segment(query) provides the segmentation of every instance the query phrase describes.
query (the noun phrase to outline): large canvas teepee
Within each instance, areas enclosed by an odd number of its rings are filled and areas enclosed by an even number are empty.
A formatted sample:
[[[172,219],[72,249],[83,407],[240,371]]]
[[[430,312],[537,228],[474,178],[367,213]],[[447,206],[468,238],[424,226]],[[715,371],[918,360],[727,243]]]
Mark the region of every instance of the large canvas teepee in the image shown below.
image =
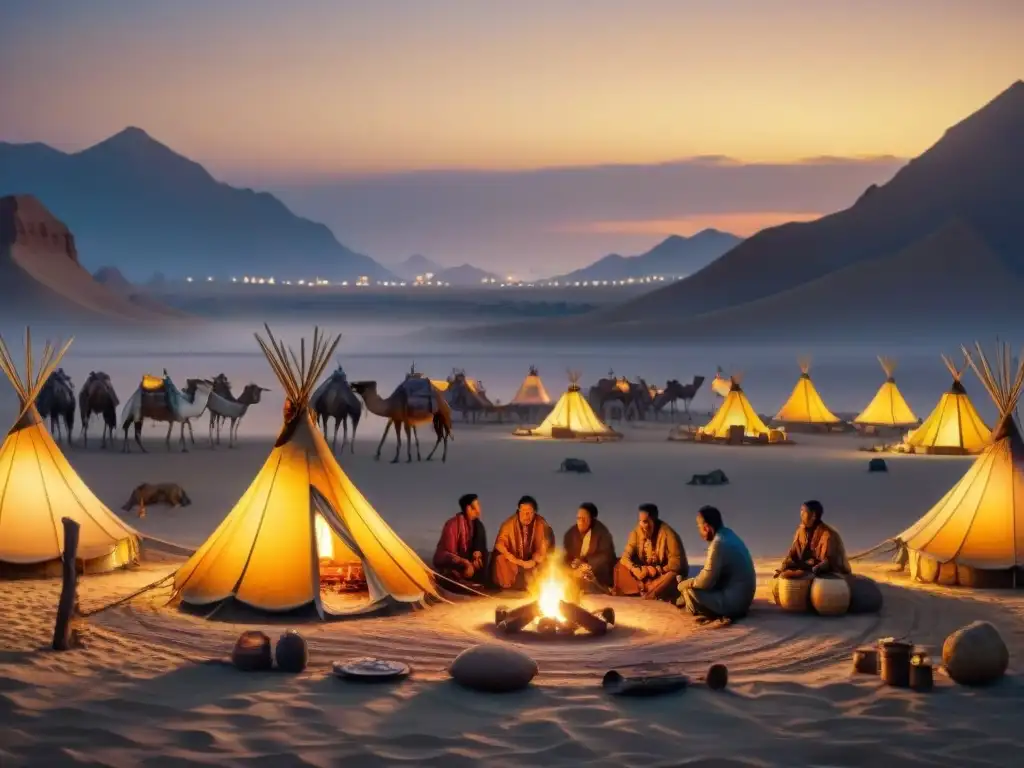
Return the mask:
[[[879,357],[878,359],[886,375],[886,379],[866,408],[853,420],[857,424],[888,427],[905,426],[917,424],[919,420],[904,399],[897,386],[893,375],[896,367],[896,362],[893,358]]]
[[[280,613],[313,605],[320,615],[361,612],[392,602],[413,603],[438,595],[430,570],[409,546],[387,525],[342,470],[311,418],[308,398],[341,337],[326,340],[316,330],[308,359],[304,340],[299,355],[278,342],[267,327],[268,340],[255,336],[286,394],[284,426],[269,457],[251,485],[217,529],[174,575],[175,592],[186,605],[204,606],[231,598],[252,608]],[[321,597],[321,565],[362,570],[366,590],[343,606],[325,604]]]
[[[589,438],[614,439],[622,436],[603,423],[581,392],[579,385],[580,374],[576,372],[569,372],[570,385],[567,390],[560,398],[550,413],[538,427],[528,430],[517,430],[517,433],[543,437],[569,439]]]
[[[1004,571],[1024,566],[1024,446],[1014,414],[1024,383],[1024,364],[1018,363],[1013,371],[1008,346],[1001,344],[993,367],[978,344],[974,354],[964,350],[969,363],[998,407],[1000,418],[987,446],[953,488],[915,524],[897,537],[908,548],[912,573],[921,580],[954,583],[979,583],[978,572]]]
[[[745,437],[756,437],[769,434],[769,429],[754,410],[751,405],[740,385],[740,378],[737,374],[730,378],[730,389],[718,410],[710,422],[699,430],[700,434],[720,439],[727,439],[730,435],[730,427],[739,425],[743,427]]]
[[[840,419],[831,412],[826,406],[809,376],[810,364],[810,358],[801,358],[799,362],[801,375],[789,398],[779,411],[774,417],[776,421],[783,422],[826,425],[839,423]]]
[[[515,395],[510,402],[510,405],[519,405],[534,406],[550,404],[551,399],[546,390],[536,367],[531,366],[527,375]]]
[[[19,413],[0,449],[0,567],[6,573],[33,575],[49,573],[52,564],[62,556],[64,544],[61,518],[68,517],[80,524],[78,556],[87,572],[102,572],[126,565],[138,559],[139,535],[98,499],[75,472],[44,426],[35,405],[38,394],[70,345],[70,340],[59,350],[49,343],[45,345],[38,367],[34,365],[30,330],[26,330],[25,344],[26,352],[24,375],[20,374],[4,340],[0,336],[0,366],[10,381],[18,397]]]
[[[919,428],[910,431],[904,439],[904,444],[913,450],[928,453],[957,454],[980,453],[988,443],[990,431],[975,409],[962,384],[962,376],[968,363],[958,369],[949,357],[943,354],[942,359],[953,378],[951,388],[942,395],[934,410]]]

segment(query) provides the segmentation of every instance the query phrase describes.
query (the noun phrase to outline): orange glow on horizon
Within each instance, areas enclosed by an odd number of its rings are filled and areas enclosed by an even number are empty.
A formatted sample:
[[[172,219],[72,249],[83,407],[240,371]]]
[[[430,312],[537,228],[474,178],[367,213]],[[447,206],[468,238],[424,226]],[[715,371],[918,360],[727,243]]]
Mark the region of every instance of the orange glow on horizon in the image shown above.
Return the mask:
[[[585,222],[577,224],[570,224],[557,228],[558,232],[585,234],[603,234],[668,236],[673,234],[690,236],[704,229],[713,228],[746,237],[766,228],[790,222],[812,221],[823,216],[826,212],[731,212],[718,214],[713,213],[669,219]]]

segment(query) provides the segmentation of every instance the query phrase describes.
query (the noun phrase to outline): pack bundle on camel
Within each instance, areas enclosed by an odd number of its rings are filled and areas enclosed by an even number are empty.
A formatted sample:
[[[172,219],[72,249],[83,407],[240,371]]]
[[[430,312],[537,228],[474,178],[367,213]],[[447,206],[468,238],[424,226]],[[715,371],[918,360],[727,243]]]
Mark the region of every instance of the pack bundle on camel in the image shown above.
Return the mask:
[[[404,429],[406,437],[408,462],[412,462],[412,440],[415,440],[417,460],[421,460],[417,427],[429,423],[434,427],[436,441],[426,460],[430,461],[439,446],[443,444],[442,462],[446,461],[448,440],[453,439],[451,411],[443,393],[427,378],[408,376],[387,399],[381,398],[377,390],[377,381],[363,381],[352,383],[352,389],[361,396],[370,412],[388,420],[374,458],[379,459],[383,445],[392,426],[394,426],[397,440],[396,453],[391,463],[398,463],[401,449],[401,430]]]

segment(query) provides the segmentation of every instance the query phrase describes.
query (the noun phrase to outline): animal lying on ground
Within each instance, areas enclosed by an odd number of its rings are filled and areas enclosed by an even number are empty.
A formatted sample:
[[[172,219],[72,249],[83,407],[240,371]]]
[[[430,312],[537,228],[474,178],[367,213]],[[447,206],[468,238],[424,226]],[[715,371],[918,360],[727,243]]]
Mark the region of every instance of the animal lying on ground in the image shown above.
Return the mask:
[[[155,484],[143,483],[133,490],[128,500],[121,508],[125,511],[129,511],[135,507],[139,506],[139,517],[145,517],[145,506],[165,504],[174,507],[190,506],[191,501],[187,494],[177,483],[165,483]]]

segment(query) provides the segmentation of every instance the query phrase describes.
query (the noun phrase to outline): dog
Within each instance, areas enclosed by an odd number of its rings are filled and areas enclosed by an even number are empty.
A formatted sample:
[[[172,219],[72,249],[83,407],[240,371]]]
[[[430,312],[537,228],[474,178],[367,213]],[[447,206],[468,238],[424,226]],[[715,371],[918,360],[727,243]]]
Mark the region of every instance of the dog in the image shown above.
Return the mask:
[[[133,490],[128,500],[121,508],[125,511],[131,511],[135,506],[139,508],[138,516],[142,518],[146,516],[146,506],[163,504],[176,508],[191,505],[191,500],[185,491],[177,483],[165,483],[155,484],[143,483]]]

